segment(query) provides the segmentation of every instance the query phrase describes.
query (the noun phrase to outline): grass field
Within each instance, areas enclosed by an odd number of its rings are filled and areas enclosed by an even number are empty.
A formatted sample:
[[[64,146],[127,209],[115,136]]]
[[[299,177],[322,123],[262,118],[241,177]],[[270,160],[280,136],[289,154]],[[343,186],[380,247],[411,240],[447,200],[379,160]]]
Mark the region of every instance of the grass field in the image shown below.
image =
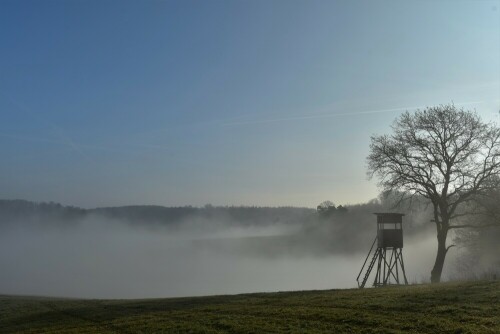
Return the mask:
[[[268,293],[169,299],[127,300],[83,300],[28,297],[0,296],[0,333],[7,333],[500,333],[500,281],[489,282],[450,283],[435,285],[424,285],[357,290],[336,290]]]

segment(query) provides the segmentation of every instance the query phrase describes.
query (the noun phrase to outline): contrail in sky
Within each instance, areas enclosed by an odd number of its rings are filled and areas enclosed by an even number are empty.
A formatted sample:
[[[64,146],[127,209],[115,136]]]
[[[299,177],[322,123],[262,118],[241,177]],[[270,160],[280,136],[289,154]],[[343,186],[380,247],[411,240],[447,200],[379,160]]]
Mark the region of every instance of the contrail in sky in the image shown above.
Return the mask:
[[[386,109],[374,110],[360,111],[340,113],[317,114],[315,115],[303,115],[288,117],[269,119],[249,121],[229,122],[221,124],[223,126],[249,125],[254,124],[261,124],[279,122],[286,121],[303,120],[312,119],[327,118],[343,116],[361,115],[368,114],[382,113],[398,111],[402,111],[420,109],[428,107],[426,106],[419,106],[415,107],[406,107]],[[485,102],[483,101],[470,101],[472,102],[453,103],[456,105],[461,105],[480,104]]]
[[[63,144],[59,141],[43,138],[33,137],[21,135],[14,135],[10,134],[0,133],[0,136],[13,139],[17,139],[26,141],[43,142],[55,144]]]
[[[57,132],[62,141],[61,143],[67,145],[71,150],[76,152],[81,155],[84,159],[91,160],[89,156],[83,151],[82,147],[74,142],[70,137],[66,135],[62,129],[58,126],[52,123],[50,123],[51,127]]]
[[[2,137],[21,140],[24,141],[40,142],[45,143],[56,144],[62,146],[70,147],[70,151],[74,151],[80,148],[90,149],[101,150],[116,152],[126,152],[129,150],[118,150],[103,146],[88,145],[86,144],[76,144],[72,141],[71,145],[67,142],[60,140],[56,140],[39,137],[35,137],[20,135],[16,135],[4,133],[0,133],[0,137]],[[77,149],[73,146],[77,145]]]
[[[316,119],[360,115],[381,113],[421,109],[427,106],[418,106],[416,107],[405,107],[385,109],[360,111],[339,113],[334,113],[301,115],[271,119],[251,120],[241,120],[252,116],[250,115],[245,115],[224,120],[216,120],[205,122],[205,125],[232,126],[272,123],[300,120]],[[98,146],[82,144],[77,144],[62,132],[60,128],[51,123],[45,122],[59,133],[60,140],[56,140],[52,139],[2,133],[0,135],[2,137],[28,141],[51,143],[65,146],[78,153],[88,160],[88,156],[81,149],[87,149],[102,150],[114,152],[128,152],[132,149],[148,148],[155,149],[171,149],[162,145],[140,144],[125,144],[126,148],[121,149],[104,146]],[[486,101],[472,101],[468,102],[455,103],[455,105],[460,105],[481,104]],[[23,110],[28,110],[24,106]]]

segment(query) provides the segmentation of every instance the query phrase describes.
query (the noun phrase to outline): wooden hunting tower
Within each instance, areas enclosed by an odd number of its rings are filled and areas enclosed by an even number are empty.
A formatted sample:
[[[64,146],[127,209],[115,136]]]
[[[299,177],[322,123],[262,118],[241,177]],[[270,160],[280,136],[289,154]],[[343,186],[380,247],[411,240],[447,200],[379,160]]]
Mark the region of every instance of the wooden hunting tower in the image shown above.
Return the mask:
[[[357,279],[358,287],[363,288],[366,284],[375,265],[376,265],[376,272],[373,286],[377,287],[380,286],[391,285],[408,284],[405,271],[402,253],[403,241],[402,218],[405,214],[395,213],[374,213],[377,217],[377,234],[363,265]],[[362,281],[359,280],[363,272],[374,247],[377,242],[377,247],[369,264],[366,270]]]

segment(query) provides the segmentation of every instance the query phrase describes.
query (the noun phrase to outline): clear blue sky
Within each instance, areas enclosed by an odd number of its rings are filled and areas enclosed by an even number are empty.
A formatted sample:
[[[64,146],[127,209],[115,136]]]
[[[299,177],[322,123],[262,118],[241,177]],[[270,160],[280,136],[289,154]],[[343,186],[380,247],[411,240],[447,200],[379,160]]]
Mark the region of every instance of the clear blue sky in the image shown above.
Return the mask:
[[[338,204],[363,202],[377,196],[376,180],[367,180],[365,159],[371,134],[387,132],[393,119],[405,109],[452,102],[478,111],[486,119],[497,119],[500,106],[500,1],[179,1],[63,1],[5,1],[0,1],[0,197],[52,201],[87,207],[132,204],[190,205],[282,205],[315,206],[327,198]]]

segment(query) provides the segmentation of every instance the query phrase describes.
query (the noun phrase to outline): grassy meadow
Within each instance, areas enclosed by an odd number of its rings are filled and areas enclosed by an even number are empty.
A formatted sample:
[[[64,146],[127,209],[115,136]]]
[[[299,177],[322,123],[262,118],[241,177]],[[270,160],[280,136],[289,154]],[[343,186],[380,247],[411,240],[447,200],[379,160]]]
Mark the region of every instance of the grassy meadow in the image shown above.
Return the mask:
[[[135,300],[92,300],[10,296],[0,296],[0,333],[7,333],[500,333],[500,281],[482,281],[478,282],[458,282],[433,285],[421,285],[372,289],[363,289],[262,293],[220,296]]]

